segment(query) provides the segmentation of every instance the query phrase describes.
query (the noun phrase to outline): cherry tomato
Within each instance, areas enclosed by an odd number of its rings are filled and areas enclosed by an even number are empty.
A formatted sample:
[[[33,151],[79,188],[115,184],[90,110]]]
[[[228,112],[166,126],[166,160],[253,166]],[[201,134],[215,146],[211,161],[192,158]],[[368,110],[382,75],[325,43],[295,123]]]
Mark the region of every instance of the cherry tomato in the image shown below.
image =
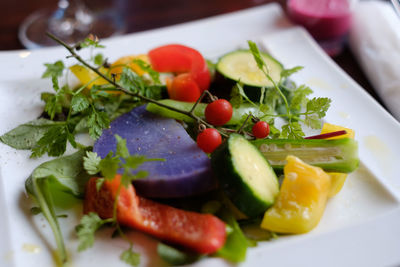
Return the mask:
[[[231,105],[227,100],[223,99],[219,99],[209,104],[208,104],[205,110],[205,117],[207,121],[211,124],[216,126],[220,126],[225,124],[231,119],[233,112],[232,106]]]
[[[270,132],[270,128],[268,123],[264,121],[259,121],[253,125],[252,130],[253,135],[257,138],[260,139],[264,138],[268,136]]]
[[[196,50],[192,48],[185,46],[177,44],[171,44],[152,49],[148,54],[151,64],[154,70],[162,72],[189,73],[196,82],[199,87],[201,92],[208,89],[211,80],[211,76],[206,62],[203,56]]]
[[[168,93],[170,98],[174,100],[189,102],[195,102],[200,96],[201,95],[200,90],[197,84],[192,77],[188,73],[184,73],[177,76],[172,80],[172,82],[167,83]]]
[[[220,134],[216,129],[212,128],[208,128],[198,134],[197,139],[197,145],[206,153],[212,153],[222,142],[222,138]]]

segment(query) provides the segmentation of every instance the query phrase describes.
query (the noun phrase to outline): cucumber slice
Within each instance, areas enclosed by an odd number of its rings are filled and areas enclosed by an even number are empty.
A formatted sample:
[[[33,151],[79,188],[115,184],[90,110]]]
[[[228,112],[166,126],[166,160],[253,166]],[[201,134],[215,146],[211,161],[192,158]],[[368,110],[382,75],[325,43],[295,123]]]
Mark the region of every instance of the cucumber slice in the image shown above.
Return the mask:
[[[274,85],[272,83],[258,67],[250,50],[237,50],[224,55],[220,58],[218,62],[216,67],[217,71],[224,76],[237,82],[239,81],[245,85],[249,86],[258,87],[271,87]],[[275,59],[267,53],[260,53],[269,69],[269,73],[274,82],[277,83],[280,81],[283,68],[282,64]]]
[[[239,134],[232,134],[227,141],[212,153],[211,158],[211,165],[214,172],[217,176],[221,186],[224,191],[238,209],[249,217],[254,217],[263,213],[267,208],[273,204],[279,191],[279,186],[277,178],[272,168],[256,147]]]
[[[348,173],[353,171],[359,166],[358,149],[358,145],[355,140],[348,138],[341,139],[330,140],[316,139],[259,139],[252,142],[268,160],[276,172],[282,172],[283,168],[286,163],[286,158],[289,154],[295,156],[301,159],[305,162],[311,165],[320,167],[328,172],[333,172]]]

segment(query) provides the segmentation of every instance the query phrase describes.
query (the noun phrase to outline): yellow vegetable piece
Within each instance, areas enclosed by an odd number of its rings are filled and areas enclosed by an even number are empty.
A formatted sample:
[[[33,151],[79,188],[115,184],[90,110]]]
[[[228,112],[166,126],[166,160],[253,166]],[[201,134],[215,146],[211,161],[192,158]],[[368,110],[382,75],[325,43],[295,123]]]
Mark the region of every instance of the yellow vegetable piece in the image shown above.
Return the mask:
[[[144,61],[144,62],[149,64],[149,60],[148,56],[144,54],[139,54],[141,55],[133,55],[125,56],[120,58],[111,65],[111,68],[110,73],[116,74],[118,79],[118,77],[122,72],[124,67],[126,66],[130,68],[136,73],[140,76],[141,76],[145,73],[140,66],[133,62],[136,59]]]
[[[321,130],[321,134],[322,134],[339,131],[344,130],[348,133],[347,134],[333,137],[326,139],[332,139],[349,138],[353,138],[354,140],[355,134],[354,130],[340,126],[332,124],[326,123],[324,123],[322,128]]]
[[[291,233],[296,234],[301,233],[305,233],[313,229],[318,223],[323,214],[326,204],[330,187],[330,177],[321,168],[312,166],[305,163],[295,156],[286,157],[287,163],[284,168],[284,178],[278,198],[272,207],[266,211],[260,227],[274,232],[283,233]]]
[[[328,196],[331,197],[335,196],[342,188],[346,180],[347,176],[347,174],[341,173],[328,173],[331,177],[331,188],[329,193]],[[324,123],[323,128],[322,126],[321,134],[344,130],[348,133],[347,134],[339,136],[332,137],[326,139],[335,139],[346,138],[346,137],[355,139],[354,138],[355,134],[354,130],[340,126],[332,124],[326,123]]]
[[[82,85],[88,84],[86,87],[90,89],[93,85],[102,85],[107,83],[107,81],[102,78],[99,77],[96,73],[89,69],[83,66],[79,65],[74,65],[69,68],[74,75],[78,78]],[[100,70],[103,73],[107,73],[106,69],[102,67]]]

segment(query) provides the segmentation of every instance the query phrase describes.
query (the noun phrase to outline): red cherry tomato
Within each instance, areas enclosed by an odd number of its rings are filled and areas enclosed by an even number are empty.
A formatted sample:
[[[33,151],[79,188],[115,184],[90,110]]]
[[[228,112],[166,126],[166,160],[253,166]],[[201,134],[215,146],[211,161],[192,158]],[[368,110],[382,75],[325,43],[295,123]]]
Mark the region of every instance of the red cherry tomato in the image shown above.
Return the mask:
[[[208,128],[198,134],[197,139],[197,144],[201,150],[202,149],[205,153],[212,153],[222,142],[222,138],[220,134],[216,129],[212,128]]]
[[[219,99],[209,104],[208,104],[205,110],[205,117],[207,121],[211,124],[216,126],[220,126],[225,124],[231,119],[233,112],[233,110],[231,104],[227,100],[223,99]]]
[[[169,83],[167,83],[168,93],[170,98],[175,100],[189,102],[195,102],[200,96],[201,95],[200,90],[197,84],[192,77],[188,73],[184,73],[177,76]]]
[[[270,128],[268,123],[264,121],[260,121],[256,123],[255,123],[252,128],[252,132],[255,137],[259,139],[260,139],[264,138],[268,136],[270,132]]]
[[[171,44],[152,49],[148,54],[151,64],[154,70],[162,72],[189,73],[195,81],[199,87],[202,92],[208,88],[210,84],[211,78],[209,70],[206,62],[203,56],[196,50],[192,48],[185,46],[177,44]]]

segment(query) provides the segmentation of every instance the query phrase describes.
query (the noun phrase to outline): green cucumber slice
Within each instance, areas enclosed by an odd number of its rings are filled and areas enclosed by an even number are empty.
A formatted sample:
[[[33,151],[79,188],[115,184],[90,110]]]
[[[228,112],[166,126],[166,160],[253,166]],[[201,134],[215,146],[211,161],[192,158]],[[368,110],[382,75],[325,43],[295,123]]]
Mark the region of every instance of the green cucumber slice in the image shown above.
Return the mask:
[[[217,61],[216,70],[224,76],[237,82],[239,81],[245,85],[249,86],[258,87],[271,87],[274,85],[272,83],[258,67],[250,50],[237,50],[224,55]],[[269,74],[274,82],[277,83],[280,81],[283,68],[282,64],[275,59],[267,53],[262,52],[261,55],[268,67]]]
[[[245,214],[250,217],[255,217],[265,212],[267,208],[273,204],[279,191],[279,184],[276,175],[268,162],[263,156],[258,149],[242,136],[237,134],[232,134],[227,141],[214,151],[211,155],[211,165],[214,172],[218,177],[221,187],[236,207]]]
[[[258,139],[252,142],[261,152],[269,162],[276,172],[282,172],[288,155],[293,155],[301,159],[305,162],[311,165],[320,167],[328,172],[333,172],[348,173],[353,171],[359,166],[358,149],[358,144],[354,139],[346,138],[340,139],[325,140],[321,139]]]

